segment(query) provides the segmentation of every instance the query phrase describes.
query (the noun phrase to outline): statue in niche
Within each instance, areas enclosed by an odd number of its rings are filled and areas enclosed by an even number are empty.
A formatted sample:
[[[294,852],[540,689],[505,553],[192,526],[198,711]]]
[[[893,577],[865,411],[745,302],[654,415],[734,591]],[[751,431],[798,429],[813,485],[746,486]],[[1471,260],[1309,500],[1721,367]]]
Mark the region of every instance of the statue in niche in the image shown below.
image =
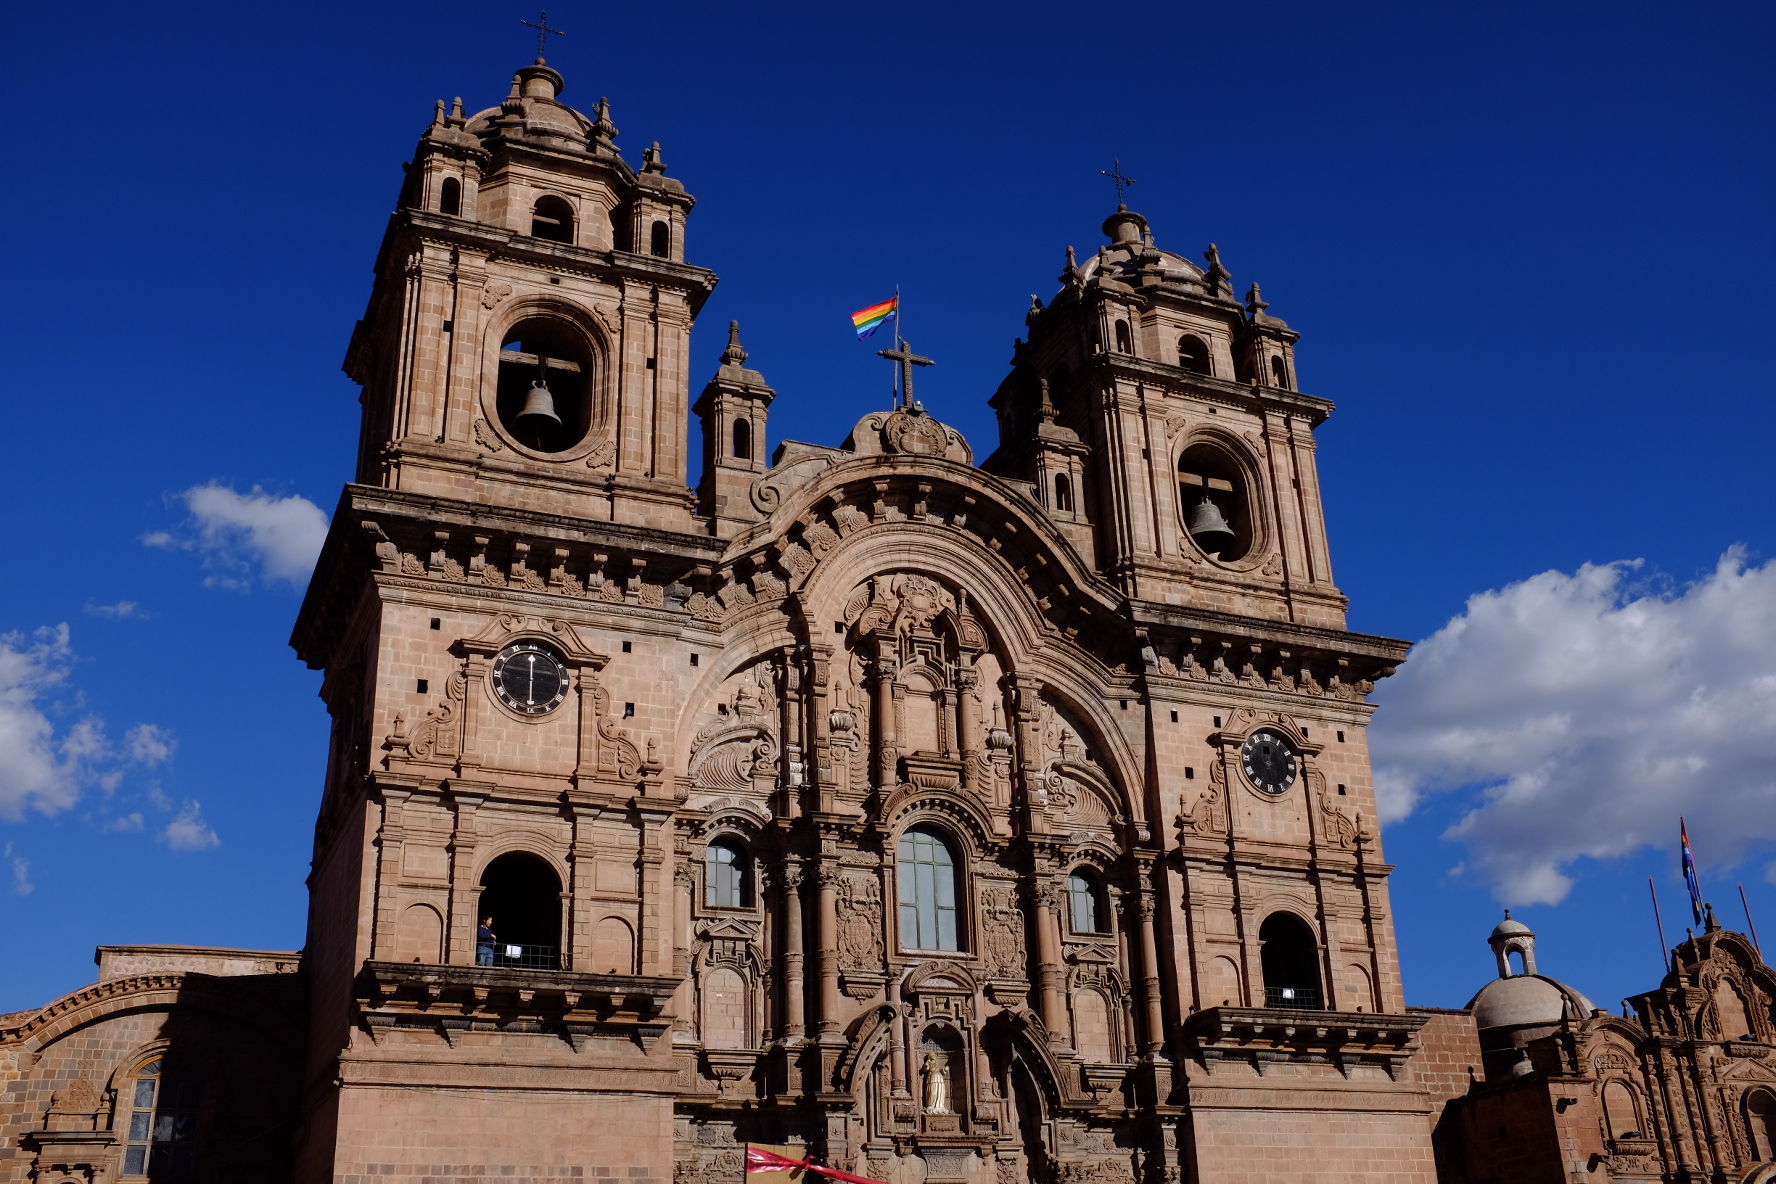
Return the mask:
[[[948,1106],[949,1083],[948,1078],[947,1058],[935,1052],[928,1052],[921,1063],[924,1076],[924,1109],[929,1113],[947,1114],[951,1112]]]

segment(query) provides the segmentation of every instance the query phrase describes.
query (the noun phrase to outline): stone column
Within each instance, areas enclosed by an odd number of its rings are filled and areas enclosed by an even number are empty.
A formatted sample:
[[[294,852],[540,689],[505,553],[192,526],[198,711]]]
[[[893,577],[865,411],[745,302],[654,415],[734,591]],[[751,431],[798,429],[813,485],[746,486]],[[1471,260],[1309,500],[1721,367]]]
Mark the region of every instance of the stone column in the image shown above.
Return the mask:
[[[791,862],[782,870],[782,892],[784,916],[784,1011],[783,1028],[786,1038],[798,1043],[805,1035],[804,941],[801,888],[804,871],[799,863]]]
[[[878,652],[871,668],[871,678],[873,697],[872,708],[877,744],[874,784],[885,790],[896,785],[898,752],[897,709],[894,696],[896,671],[892,636],[878,633],[876,637]]]
[[[475,816],[493,789],[493,785],[452,781],[448,787],[455,810],[455,823],[450,843],[451,865],[451,915],[448,921],[444,959],[448,964],[474,965],[479,887],[474,875],[478,838]]]
[[[1165,1043],[1157,945],[1155,929],[1155,899],[1152,890],[1143,887],[1139,893],[1136,902],[1140,931],[1140,942],[1142,961],[1141,994],[1145,1011],[1147,1032],[1144,1052],[1150,1055],[1157,1053]]]
[[[818,937],[820,948],[820,1015],[818,1029],[821,1034],[836,1033],[840,1030],[840,1003],[837,901],[841,872],[838,864],[822,862],[818,867]]]
[[[1060,920],[1061,894],[1052,883],[1040,882],[1034,891],[1037,914],[1038,965],[1037,982],[1040,1015],[1049,1033],[1050,1043],[1071,1048],[1070,1023],[1061,988],[1061,966],[1062,954]]]
[[[374,903],[371,957],[377,960],[393,960],[396,954],[398,919],[394,887],[400,881],[404,841],[403,813],[411,792],[408,788],[380,785],[381,821],[376,838],[379,852],[374,887]]]

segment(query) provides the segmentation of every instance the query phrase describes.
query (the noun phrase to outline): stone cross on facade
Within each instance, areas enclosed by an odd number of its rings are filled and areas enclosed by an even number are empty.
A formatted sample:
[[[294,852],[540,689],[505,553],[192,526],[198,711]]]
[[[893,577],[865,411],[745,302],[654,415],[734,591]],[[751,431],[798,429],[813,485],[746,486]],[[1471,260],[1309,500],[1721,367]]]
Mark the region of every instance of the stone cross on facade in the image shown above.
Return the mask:
[[[913,396],[913,367],[928,367],[934,364],[933,360],[913,353],[909,343],[902,338],[895,349],[878,351],[879,356],[899,362],[901,377],[902,399],[901,406],[914,410],[918,406]]]
[[[537,59],[538,64],[545,64],[546,36],[551,35],[565,35],[565,31],[549,27],[547,23],[547,10],[541,10],[538,22],[520,21],[524,25],[537,29],[538,42]]]

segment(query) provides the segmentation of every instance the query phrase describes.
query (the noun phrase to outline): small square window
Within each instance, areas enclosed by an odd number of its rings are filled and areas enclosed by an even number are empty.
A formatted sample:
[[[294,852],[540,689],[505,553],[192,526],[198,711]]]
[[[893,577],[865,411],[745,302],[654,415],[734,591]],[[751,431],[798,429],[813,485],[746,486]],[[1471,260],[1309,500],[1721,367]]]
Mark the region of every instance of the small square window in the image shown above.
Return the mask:
[[[416,680],[416,693],[423,694],[428,694],[429,684],[427,679],[420,679]]]
[[[834,634],[843,634],[845,630],[844,622],[834,621]]]
[[[553,285],[559,285],[561,281],[559,277],[551,277],[549,282]]]
[[[653,370],[657,368],[657,359],[653,357],[646,358],[646,369]]]
[[[690,653],[690,665],[696,668],[699,664],[699,654],[695,653]]]
[[[448,333],[452,333],[454,330],[454,326],[453,321],[448,319],[443,321],[442,326],[443,332]]]
[[[436,617],[430,619],[430,629],[436,631],[441,629],[441,619]]]
[[[632,653],[632,642],[628,640],[622,641],[622,653]]]
[[[1124,699],[1120,701],[1120,710],[1128,710],[1128,700]]]
[[[1346,796],[1347,791],[1345,784],[1338,784],[1337,789],[1338,796]]]
[[[633,718],[635,714],[635,704],[632,702],[625,702],[623,718]]]
[[[1304,738],[1310,738],[1309,726],[1303,725],[1302,730],[1302,734]]]
[[[1222,726],[1222,717],[1218,716],[1213,716],[1213,726],[1218,728]]]
[[[1185,767],[1185,776],[1188,781],[1194,779],[1194,767]]]
[[[1337,741],[1341,743],[1345,742],[1345,733],[1341,730],[1336,733]]]
[[[1174,723],[1178,722],[1178,712],[1174,710],[1170,712],[1170,722]]]

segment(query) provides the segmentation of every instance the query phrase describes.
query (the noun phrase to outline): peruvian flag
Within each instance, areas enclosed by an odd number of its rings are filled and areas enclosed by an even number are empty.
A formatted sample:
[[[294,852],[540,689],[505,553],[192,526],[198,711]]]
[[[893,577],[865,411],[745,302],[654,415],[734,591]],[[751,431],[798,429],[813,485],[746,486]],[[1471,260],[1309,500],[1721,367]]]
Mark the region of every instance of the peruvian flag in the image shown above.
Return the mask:
[[[806,1171],[849,1184],[885,1184],[880,1181],[850,1173],[824,1165],[791,1158],[756,1145],[749,1144],[746,1149],[745,1170],[748,1175],[756,1173],[787,1173]]]

